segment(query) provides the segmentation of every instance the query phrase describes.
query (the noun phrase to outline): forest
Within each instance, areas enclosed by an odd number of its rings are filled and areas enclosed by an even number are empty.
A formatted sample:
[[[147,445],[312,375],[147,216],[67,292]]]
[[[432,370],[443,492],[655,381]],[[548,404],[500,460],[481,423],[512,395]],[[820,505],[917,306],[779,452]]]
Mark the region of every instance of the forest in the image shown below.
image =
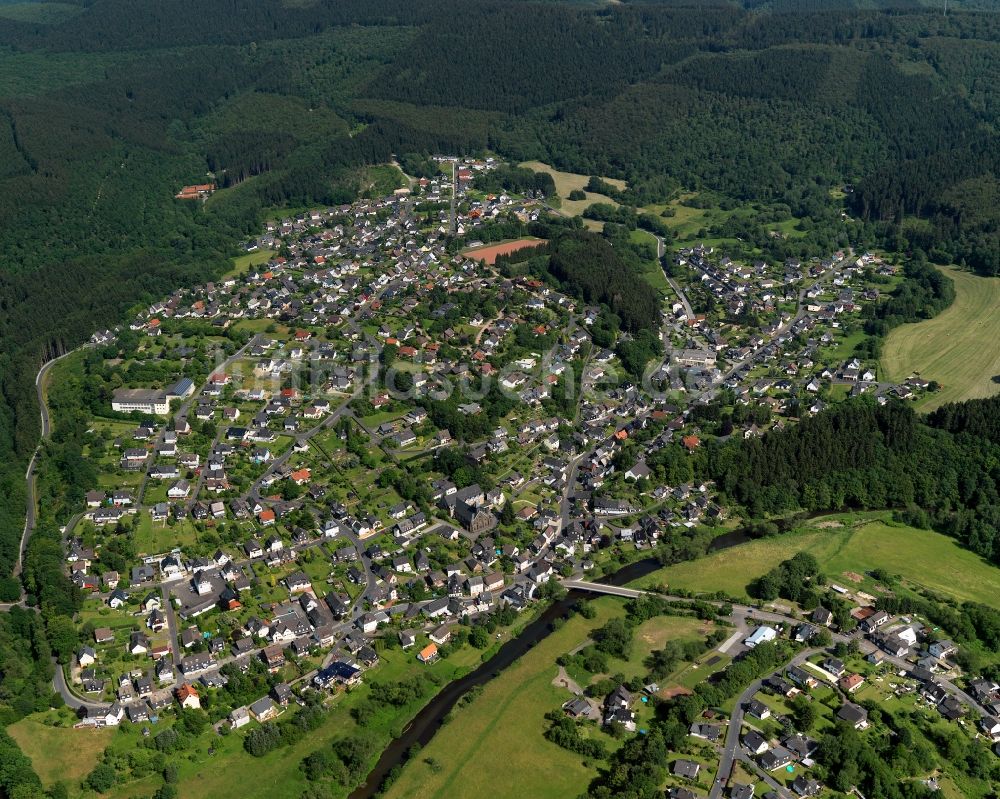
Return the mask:
[[[240,242],[278,208],[343,202],[357,194],[362,168],[398,157],[415,174],[424,174],[434,153],[496,154],[629,182],[614,198],[635,207],[700,190],[721,201],[789,209],[814,233],[802,242],[769,238],[763,222],[731,231],[776,258],[856,241],[926,252],[931,262],[955,261],[984,274],[1000,274],[1000,151],[995,138],[1000,17],[959,2],[947,16],[920,6],[857,9],[854,3],[629,2],[605,6],[524,0],[318,0],[312,3],[253,0],[83,0],[61,4],[62,13],[0,24],[0,495],[0,596],[9,600],[19,592],[11,577],[23,524],[24,470],[40,434],[34,382],[39,366],[175,288],[224,273]],[[756,516],[802,507],[896,507],[952,534],[995,561],[1000,502],[991,467],[999,443],[969,433],[991,424],[976,403],[920,421],[906,408],[876,408],[857,402],[780,435],[701,451],[695,463]],[[77,640],[67,620],[79,601],[61,575],[58,526],[50,514],[36,534],[22,575],[31,600],[46,611],[0,616],[0,686],[19,716],[45,700],[51,653],[62,654]],[[648,360],[656,298],[637,279],[630,254],[609,235],[594,238],[568,226],[549,247],[548,277],[582,300],[607,307],[594,333],[609,347],[620,329],[631,335],[619,353],[634,365]],[[46,458],[50,484],[67,481],[54,498],[64,502],[83,475],[74,426],[68,426]],[[174,200],[179,186],[213,178],[223,188],[203,204]],[[497,185],[552,193],[549,179],[512,170]],[[923,307],[939,288],[924,282],[925,293],[898,298],[901,315]],[[659,230],[656,217],[626,215],[617,221]],[[843,205],[857,218],[841,225]]]
[[[945,406],[922,418],[900,401],[883,405],[864,397],[843,403],[787,429],[754,439],[714,444],[698,455],[700,475],[717,480],[719,489],[730,500],[743,508],[748,518],[779,516],[797,510],[894,509],[907,524],[942,531],[992,562],[1000,566],[1000,484],[995,465],[1000,454],[1000,433],[997,426],[1000,399],[992,398]]]
[[[434,0],[416,5],[389,0],[288,4],[275,0],[154,0],[139,7],[124,0],[87,0],[74,14],[6,22],[0,29],[0,367],[0,484],[10,501],[0,511],[0,575],[11,573],[24,493],[18,478],[39,434],[32,380],[43,359],[80,344],[96,329],[115,325],[132,306],[223,270],[234,247],[274,207],[340,202],[355,195],[360,168],[399,153],[408,167],[423,173],[429,154],[498,152],[509,159],[541,159],[562,168],[625,179],[629,188],[614,197],[633,206],[668,199],[680,190],[709,190],[722,200],[776,202],[829,228],[839,216],[829,191],[843,186],[857,221],[842,236],[883,242],[895,249],[922,248],[933,261],[955,260],[987,274],[1000,270],[995,138],[989,133],[998,108],[991,94],[1000,32],[996,16],[960,6],[946,17],[919,7],[863,10],[844,4],[777,3],[750,11],[730,5],[633,2],[601,8],[520,0]],[[203,205],[174,201],[176,189],[212,173],[223,190]],[[501,181],[550,194],[548,180],[511,171]],[[793,243],[763,238],[769,254],[779,258]],[[627,331],[643,325],[642,310],[620,315]],[[760,230],[736,232],[756,239]]]
[[[865,323],[865,332],[872,336],[883,337],[894,327],[907,322],[913,322],[931,318],[952,304],[955,296],[953,280],[921,259],[914,259],[904,266],[902,282],[885,301],[872,305]]]

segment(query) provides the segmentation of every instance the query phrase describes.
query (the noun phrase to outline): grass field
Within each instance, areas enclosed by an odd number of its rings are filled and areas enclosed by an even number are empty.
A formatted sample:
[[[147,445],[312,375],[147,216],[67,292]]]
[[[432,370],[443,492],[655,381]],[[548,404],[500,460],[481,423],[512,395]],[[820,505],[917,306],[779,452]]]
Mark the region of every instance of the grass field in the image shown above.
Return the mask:
[[[240,256],[232,258],[233,267],[223,277],[234,277],[239,276],[248,271],[253,266],[265,263],[271,259],[274,255],[274,251],[266,249],[262,249]]]
[[[390,194],[395,190],[409,185],[409,180],[397,165],[389,164],[382,164],[367,167],[362,172],[362,193],[372,197],[380,197]]]
[[[76,730],[69,727],[54,727],[43,724],[35,717],[27,717],[6,729],[17,742],[20,748],[32,761],[35,770],[46,788],[61,780],[76,783],[91,771],[115,733],[113,729],[93,730]]]
[[[198,533],[190,522],[185,521],[172,526],[159,522],[154,523],[150,515],[146,511],[138,514],[138,522],[133,534],[133,538],[137,553],[150,554],[165,552],[176,546],[181,546],[195,543]]]
[[[825,518],[795,533],[755,541],[713,554],[705,558],[665,568],[638,581],[640,585],[666,584],[671,587],[696,591],[722,590],[734,596],[745,597],[747,583],[798,551],[808,551],[814,555],[830,580],[854,587],[844,576],[846,571],[862,575],[878,566],[903,577],[905,584],[925,587],[960,600],[971,600],[1000,608],[1000,571],[943,534],[901,526],[891,525],[880,519],[859,519],[862,523],[854,528],[844,516],[845,523],[844,527],[819,529],[814,524],[831,521]],[[869,577],[858,588],[875,585]]]
[[[663,295],[671,294],[671,290],[660,263],[656,260],[644,262],[642,276],[655,289]],[[655,249],[658,243],[654,235],[645,230],[637,229],[630,233],[630,241],[651,245]]]
[[[662,649],[668,640],[677,639],[687,641],[703,638],[714,629],[712,622],[706,622],[692,617],[672,616],[657,616],[641,624],[634,632],[632,649],[628,662],[623,662],[612,658],[609,667],[610,673],[623,672],[627,677],[647,675],[647,669],[642,665],[646,657],[656,650]],[[668,678],[661,683],[664,687],[671,687],[671,682]],[[678,673],[687,669],[686,665],[678,669]]]
[[[668,208],[673,210],[673,215],[662,219],[676,233],[678,242],[694,237],[699,240],[714,241],[706,236],[697,236],[704,227],[706,231],[714,225],[723,222],[733,215],[749,214],[749,209],[738,208],[730,211],[725,211],[717,207],[698,208],[684,204],[696,195],[688,194],[677,198],[668,203],[646,206],[643,210],[654,215],[658,215]]]
[[[418,757],[407,764],[401,775],[385,794],[388,799],[419,797],[423,799],[460,799],[488,794],[495,799],[526,797],[571,797],[580,795],[597,772],[583,765],[580,757],[545,740],[542,734],[548,725],[543,715],[571,697],[565,689],[551,684],[557,673],[555,658],[587,640],[590,631],[621,611],[621,602],[602,600],[594,603],[599,615],[590,621],[574,615],[562,628],[540,641],[538,645],[484,687],[483,692],[439,731]]]
[[[246,319],[240,320],[233,325],[233,329],[243,330],[247,330],[253,333],[262,333],[272,326],[274,327],[274,335],[285,335],[288,331],[288,327],[278,323],[273,319],[266,317],[258,319]],[[248,374],[253,374],[251,370]]]
[[[560,210],[568,216],[580,215],[588,206],[596,202],[602,202],[617,205],[615,201],[605,195],[588,191],[586,200],[567,200],[569,193],[575,189],[584,190],[589,180],[590,176],[574,173],[559,171],[548,165],[538,161],[529,161],[518,165],[535,171],[549,173],[553,177],[557,192],[561,200]],[[622,190],[626,188],[625,181],[607,178],[602,178],[605,182]]]
[[[946,269],[946,273],[954,280],[956,296],[952,305],[933,319],[898,327],[890,333],[883,348],[882,371],[888,380],[899,381],[915,373],[928,380],[937,380],[941,385],[941,390],[928,396],[919,406],[922,410],[930,410],[945,403],[990,396],[1000,392],[1000,385],[992,380],[1000,373],[1000,349],[994,345],[1000,338],[1000,315],[996,311],[1000,301],[1000,278],[984,278],[954,269]]]
[[[548,725],[544,713],[559,707],[572,695],[563,687],[552,684],[558,672],[555,659],[586,642],[592,630],[604,624],[608,619],[624,615],[624,602],[609,596],[591,601],[598,615],[590,621],[576,615],[483,688],[483,692],[441,729],[420,754],[406,765],[400,777],[384,795],[390,799],[445,799],[465,799],[489,793],[495,799],[527,797],[572,797],[582,794],[596,773],[594,766],[585,766],[582,758],[545,740],[543,734]],[[634,675],[645,674],[642,659],[671,639],[693,640],[702,637],[712,626],[694,618],[659,616],[642,623],[635,631],[629,661],[610,658],[608,671]]]

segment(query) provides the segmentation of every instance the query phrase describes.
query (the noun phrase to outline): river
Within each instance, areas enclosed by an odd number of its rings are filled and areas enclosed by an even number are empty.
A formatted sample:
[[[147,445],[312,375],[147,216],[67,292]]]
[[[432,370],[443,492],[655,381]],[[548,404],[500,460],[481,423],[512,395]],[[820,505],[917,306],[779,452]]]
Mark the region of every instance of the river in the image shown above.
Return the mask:
[[[494,656],[466,675],[449,683],[424,706],[407,726],[400,737],[392,740],[363,784],[350,793],[349,799],[369,799],[376,796],[386,777],[396,766],[405,762],[407,751],[417,743],[422,747],[431,740],[457,702],[471,689],[486,683],[494,678],[551,632],[552,621],[568,615],[573,604],[583,597],[594,595],[579,591],[570,591],[565,598],[554,603],[516,637],[504,644]],[[622,586],[663,567],[656,558],[646,558],[623,567],[615,573],[601,578],[599,582]],[[722,544],[722,548],[733,545],[736,541]]]

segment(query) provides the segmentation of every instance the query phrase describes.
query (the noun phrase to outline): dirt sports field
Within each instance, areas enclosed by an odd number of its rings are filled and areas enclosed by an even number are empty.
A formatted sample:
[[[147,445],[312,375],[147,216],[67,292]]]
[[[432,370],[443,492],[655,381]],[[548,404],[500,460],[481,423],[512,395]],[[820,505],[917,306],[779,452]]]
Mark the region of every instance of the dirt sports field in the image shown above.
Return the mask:
[[[512,241],[465,250],[462,254],[478,261],[482,260],[491,266],[495,263],[497,256],[511,253],[525,248],[538,246],[545,243],[543,239],[531,238],[525,238]]]

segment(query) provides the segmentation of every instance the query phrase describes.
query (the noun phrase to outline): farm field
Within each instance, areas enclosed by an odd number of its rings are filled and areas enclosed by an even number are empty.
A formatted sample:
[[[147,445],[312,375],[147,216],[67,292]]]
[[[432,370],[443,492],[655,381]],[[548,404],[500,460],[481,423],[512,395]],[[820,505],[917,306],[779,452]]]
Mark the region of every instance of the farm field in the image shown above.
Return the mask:
[[[529,237],[465,250],[462,254],[477,261],[483,261],[492,266],[499,255],[506,255],[530,247],[535,247],[545,242],[541,239]]]
[[[808,551],[816,557],[831,582],[839,582],[849,587],[871,587],[875,584],[869,577],[857,584],[846,577],[846,572],[863,576],[866,571],[879,567],[902,577],[905,584],[924,587],[963,601],[970,600],[1000,608],[1000,571],[946,536],[935,532],[887,523],[880,517],[858,517],[859,526],[851,526],[850,517],[826,517],[799,531],[737,546],[694,561],[667,567],[637,581],[637,585],[646,586],[666,583],[668,587],[698,591],[722,591],[737,597],[746,597],[747,583],[799,551]],[[842,527],[818,528],[816,524],[830,524],[837,520],[844,522]]]
[[[518,165],[539,172],[545,172],[552,175],[561,203],[559,210],[567,216],[581,215],[586,208],[593,203],[600,202],[618,205],[614,200],[603,194],[586,191],[587,196],[586,200],[568,200],[568,194],[575,189],[584,190],[591,176],[561,171],[539,161],[528,161]],[[622,190],[626,188],[626,181],[607,178],[602,178],[605,182]]]
[[[996,313],[1000,297],[1000,279],[979,277],[956,269],[945,270],[954,282],[956,295],[953,304],[933,319],[900,326],[893,330],[885,341],[882,358],[882,371],[887,379],[898,382],[915,373],[927,380],[935,380],[942,386],[938,392],[929,395],[919,404],[920,410],[930,410],[946,403],[990,396],[1000,392],[1000,384],[994,382],[994,377],[1000,374],[1000,349],[993,345],[1000,337],[1000,314]]]

